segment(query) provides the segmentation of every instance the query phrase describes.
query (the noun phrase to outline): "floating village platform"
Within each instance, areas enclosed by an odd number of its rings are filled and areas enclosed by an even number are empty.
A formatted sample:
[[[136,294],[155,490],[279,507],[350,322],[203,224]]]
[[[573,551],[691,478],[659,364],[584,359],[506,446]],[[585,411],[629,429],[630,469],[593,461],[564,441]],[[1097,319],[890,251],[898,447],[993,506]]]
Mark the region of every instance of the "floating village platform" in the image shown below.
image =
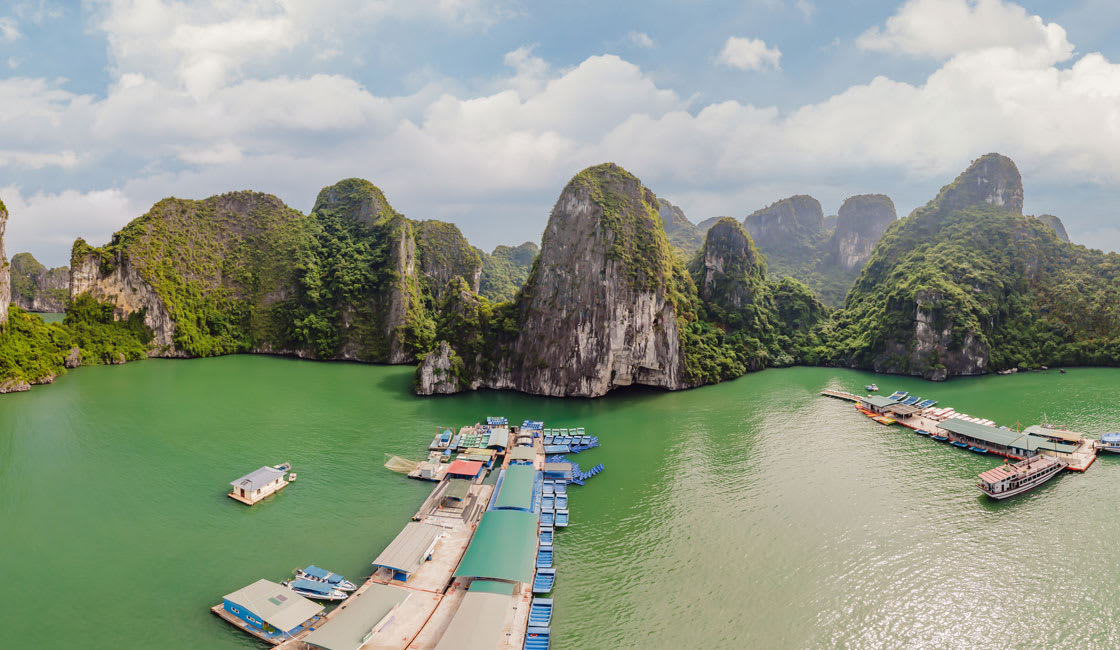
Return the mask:
[[[463,428],[458,435],[445,426],[432,444],[431,472],[422,477],[413,469],[409,476],[437,481],[435,487],[397,537],[373,560],[371,574],[339,607],[305,622],[285,638],[256,629],[219,605],[211,610],[226,621],[284,650],[517,650],[549,647],[552,600],[545,596],[553,589],[555,569],[552,565],[556,526],[568,524],[567,485],[581,483],[602,470],[602,465],[581,473],[577,463],[546,457],[546,451],[576,453],[598,446],[598,439],[585,434],[584,429],[543,429],[543,422],[527,421],[520,427],[509,427],[503,418],[488,418],[486,423]],[[537,581],[537,570],[545,567],[548,580]]]
[[[910,399],[869,395],[864,396],[836,389],[821,390],[822,395],[853,402],[861,413],[882,424],[897,424],[912,430],[978,453],[988,453],[1016,460],[1022,460],[1040,455],[1056,457],[1066,461],[1068,471],[1084,472],[1093,464],[1097,455],[1097,442],[1080,433],[1049,425],[1035,425],[1022,430],[996,426],[994,422],[960,413],[949,407],[935,408],[933,400],[906,404]]]

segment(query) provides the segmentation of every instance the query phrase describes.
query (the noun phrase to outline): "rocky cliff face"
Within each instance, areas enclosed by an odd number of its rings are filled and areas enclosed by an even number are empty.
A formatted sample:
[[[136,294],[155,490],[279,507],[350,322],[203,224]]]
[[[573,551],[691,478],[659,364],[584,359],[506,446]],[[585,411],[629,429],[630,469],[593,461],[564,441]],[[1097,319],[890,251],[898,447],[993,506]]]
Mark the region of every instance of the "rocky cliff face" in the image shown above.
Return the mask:
[[[846,199],[837,214],[835,228],[828,244],[830,263],[846,270],[854,269],[862,266],[870,256],[872,250],[889,225],[897,219],[894,205],[890,198],[881,194],[852,196]]]
[[[1054,215],[1044,214],[1037,217],[1037,218],[1053,228],[1057,236],[1061,241],[1068,242],[1071,240],[1060,218]]]
[[[676,309],[669,295],[678,270],[662,227],[656,197],[628,172],[611,163],[586,169],[568,183],[551,212],[538,259],[517,304],[509,308],[513,322],[491,335],[500,340],[501,352],[479,350],[464,360],[469,372],[455,389],[485,387],[512,389],[542,395],[595,397],[621,386],[636,384],[680,389],[686,385],[682,377],[682,349]],[[447,353],[430,355],[417,377],[417,392],[428,394],[449,390],[447,384],[435,381],[425,368],[445,368],[454,362]],[[453,337],[461,325],[442,329]]]
[[[744,219],[744,226],[753,241],[764,251],[769,247],[812,246],[813,239],[821,234],[823,230],[824,215],[820,203],[815,198],[805,195],[796,195],[781,200],[753,213]]]
[[[12,300],[17,306],[28,311],[57,313],[65,311],[69,296],[69,269],[65,267],[48,269],[40,263],[29,252],[15,254],[11,261]]]
[[[710,228],[721,219],[731,217],[720,216],[705,219],[696,225],[696,229],[701,236],[705,235]]]
[[[114,317],[119,320],[125,320],[134,313],[143,313],[144,322],[153,332],[153,345],[152,356],[175,357],[188,356],[175,347],[175,324],[163,300],[151,285],[141,276],[136,267],[125,255],[119,253],[107,259],[98,251],[90,248],[80,238],[75,244],[68,281],[71,300],[87,293],[99,301],[115,303]]]
[[[479,289],[482,269],[482,259],[478,252],[467,240],[456,225],[444,221],[428,220],[419,222],[415,226],[416,245],[420,268],[425,277],[429,279],[430,290],[438,301],[442,297],[444,289],[453,278],[463,278],[471,290],[477,293]]]
[[[945,212],[983,204],[988,204],[1009,212],[1021,214],[1023,207],[1023,188],[1020,174],[1014,162],[1005,156],[995,153],[989,153],[976,160],[952,183],[941,190],[935,201]]]
[[[693,276],[701,299],[726,311],[736,311],[751,303],[753,298],[765,276],[765,263],[739,222],[732,218],[722,218],[707,231],[704,245],[693,264]]]
[[[4,241],[4,237],[8,216],[6,206],[0,201],[0,325],[5,325],[8,321],[8,314],[11,297],[10,276],[10,266],[5,254]]]
[[[670,243],[685,253],[691,253],[699,248],[703,241],[703,237],[697,228],[686,216],[681,208],[664,199],[658,199],[658,211],[664,231]]]

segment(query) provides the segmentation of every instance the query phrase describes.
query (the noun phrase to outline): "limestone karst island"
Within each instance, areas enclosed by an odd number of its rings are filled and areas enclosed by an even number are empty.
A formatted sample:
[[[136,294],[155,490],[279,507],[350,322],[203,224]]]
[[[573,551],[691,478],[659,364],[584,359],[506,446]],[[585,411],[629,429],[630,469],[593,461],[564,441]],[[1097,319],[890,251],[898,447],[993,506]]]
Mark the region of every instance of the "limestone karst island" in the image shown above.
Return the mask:
[[[1120,643],[1120,567],[1108,559],[1120,525],[1109,509],[1120,482],[1120,11],[1092,0],[892,0],[858,5],[807,0],[547,4],[515,0],[264,0],[242,4],[218,0],[14,0],[0,7],[0,561],[0,647],[37,649],[532,650],[1116,648]]]

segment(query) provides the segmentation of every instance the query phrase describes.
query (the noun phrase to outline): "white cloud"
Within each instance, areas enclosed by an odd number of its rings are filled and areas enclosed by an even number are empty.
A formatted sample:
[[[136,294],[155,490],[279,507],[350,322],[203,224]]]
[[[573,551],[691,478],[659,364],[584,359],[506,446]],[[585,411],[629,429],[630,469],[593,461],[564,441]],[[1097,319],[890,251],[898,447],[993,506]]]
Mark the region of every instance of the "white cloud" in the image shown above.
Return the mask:
[[[882,27],[876,26],[865,31],[856,41],[862,49],[904,54],[919,57],[946,58],[969,51],[991,48],[1009,48],[1047,63],[1054,63],[1068,59],[1073,54],[1073,47],[1066,38],[1066,30],[1054,23],[1045,23],[1038,15],[1029,15],[1023,7],[1003,0],[909,0]]]
[[[627,40],[634,46],[647,49],[651,49],[655,47],[655,44],[652,38],[646,33],[637,31],[630,31],[627,35]]]
[[[21,38],[22,35],[19,30],[18,24],[13,18],[7,17],[0,17],[0,42],[11,42]]]
[[[751,38],[729,37],[717,59],[717,63],[742,70],[761,70],[768,67],[776,70],[780,68],[781,51],[776,47],[768,47],[766,43],[760,39]]]
[[[591,56],[572,68],[554,68],[526,46],[505,54],[508,71],[471,92],[434,74],[416,92],[393,97],[338,74],[279,75],[260,72],[253,54],[216,42],[201,57],[218,57],[220,72],[208,77],[205,92],[196,92],[176,67],[170,75],[153,68],[122,39],[114,81],[97,97],[69,93],[60,82],[18,78],[0,79],[0,167],[5,174],[28,168],[101,172],[103,192],[4,194],[12,214],[9,250],[54,246],[58,264],[76,234],[100,241],[163,196],[199,197],[246,188],[275,193],[299,209],[308,209],[318,189],[345,177],[364,176],[381,186],[397,208],[415,218],[453,218],[478,246],[537,238],[558,190],[576,171],[610,159],[638,174],[654,190],[680,199],[695,220],[716,214],[744,214],[783,195],[801,191],[839,199],[846,192],[882,191],[898,198],[903,191],[928,198],[979,154],[997,150],[1016,159],[1025,178],[1028,204],[1036,183],[1120,186],[1120,66],[1095,53],[1059,66],[1030,47],[977,46],[951,56],[922,83],[904,83],[880,76],[820,101],[787,111],[733,101],[702,105],[654,82],[650,73],[615,55]],[[193,60],[189,44],[167,42],[174,65]],[[888,176],[907,183],[867,188],[867,179]],[[140,170],[134,179],[114,178],[117,166]],[[262,13],[261,29],[289,29]],[[771,63],[759,56],[757,66],[777,66],[780,54],[774,48]],[[50,225],[37,230],[18,225],[28,219]],[[1088,233],[1093,225],[1086,217],[1077,227]],[[156,45],[141,39],[139,52]],[[1061,217],[1060,203],[1046,206]]]

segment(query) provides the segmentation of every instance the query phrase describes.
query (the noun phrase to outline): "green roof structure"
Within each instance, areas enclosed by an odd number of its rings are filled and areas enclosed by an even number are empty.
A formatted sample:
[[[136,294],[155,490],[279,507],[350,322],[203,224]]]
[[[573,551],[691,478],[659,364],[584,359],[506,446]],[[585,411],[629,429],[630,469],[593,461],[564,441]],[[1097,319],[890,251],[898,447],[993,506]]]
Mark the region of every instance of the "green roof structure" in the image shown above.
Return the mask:
[[[539,518],[536,513],[511,510],[492,510],[485,513],[454,576],[503,580],[526,583],[530,583],[533,577],[537,542],[537,530]]]
[[[521,446],[516,446],[509,450],[508,454],[511,461],[534,461],[537,454],[536,450],[531,447]]]
[[[505,471],[500,491],[492,508],[496,509],[529,510],[532,504],[534,482],[536,471],[531,465],[510,465]]]
[[[477,579],[470,583],[469,591],[476,592],[484,592],[512,596],[514,591],[514,583],[493,580]]]
[[[446,489],[442,495],[443,499],[452,499],[462,501],[467,497],[472,482],[465,479],[451,479]]]
[[[938,427],[947,431],[993,444],[1011,448],[1015,448],[1033,452],[1041,450],[1047,450],[1059,453],[1071,453],[1077,449],[1077,445],[1073,444],[1055,442],[1041,436],[1018,432],[1014,430],[993,427],[955,418],[950,418],[939,423]]]

